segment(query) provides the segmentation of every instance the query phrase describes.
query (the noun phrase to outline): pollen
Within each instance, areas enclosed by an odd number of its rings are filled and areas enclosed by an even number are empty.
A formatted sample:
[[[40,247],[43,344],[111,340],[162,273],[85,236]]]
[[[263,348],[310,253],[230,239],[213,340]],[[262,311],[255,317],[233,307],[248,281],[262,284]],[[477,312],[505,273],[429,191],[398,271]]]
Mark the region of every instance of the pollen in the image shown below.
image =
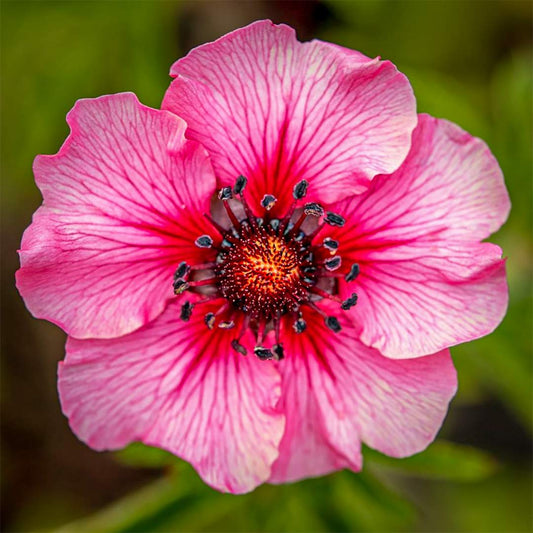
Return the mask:
[[[235,307],[247,312],[253,317],[271,318],[284,313],[305,301],[309,298],[302,270],[304,260],[299,251],[300,247],[297,242],[277,233],[276,229],[269,225],[260,226],[256,229],[246,228],[241,238],[227,253],[217,269],[220,291]]]

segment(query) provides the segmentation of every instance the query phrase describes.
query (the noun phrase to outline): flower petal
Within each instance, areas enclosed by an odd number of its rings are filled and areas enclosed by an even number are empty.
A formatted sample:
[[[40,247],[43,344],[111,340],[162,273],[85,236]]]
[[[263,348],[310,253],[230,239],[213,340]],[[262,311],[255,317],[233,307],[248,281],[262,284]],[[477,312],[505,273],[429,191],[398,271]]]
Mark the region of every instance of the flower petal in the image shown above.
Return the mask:
[[[357,470],[361,468],[361,442],[393,457],[404,457],[425,449],[433,440],[446,414],[448,405],[456,390],[456,374],[448,351],[417,359],[394,361],[361,343],[356,330],[345,315],[339,318],[343,328],[337,335],[327,329],[321,317],[315,313],[307,311],[304,316],[308,326],[305,333],[298,335],[292,332],[289,321],[285,321],[283,333],[287,358],[278,365],[282,376],[283,395],[280,404],[285,406],[287,417],[286,430],[280,446],[280,456],[274,464],[271,481],[278,482],[293,480],[345,467]],[[328,314],[338,314],[338,309],[330,304],[323,304]],[[306,409],[305,405],[313,405],[312,410]]]
[[[234,332],[217,328],[209,332],[203,322],[204,313],[215,310],[212,304],[197,305],[189,322],[179,321],[180,310],[177,304],[171,304],[154,322],[133,333],[118,339],[102,340],[86,340],[68,339],[66,361],[59,367],[59,389],[63,411],[77,436],[92,447],[99,450],[119,448],[133,441],[139,441],[166,449],[190,462],[206,482],[219,490],[237,493],[249,491],[269,478],[271,465],[278,453],[277,448],[283,432],[284,416],[274,408],[280,397],[280,378],[272,362],[263,362],[252,356],[244,357],[233,350],[230,345]],[[253,340],[245,339],[245,344],[253,347]]]
[[[279,456],[272,468],[271,483],[286,483],[309,477],[321,476],[345,468],[350,468],[355,471],[360,471],[362,464],[358,434],[352,435],[354,446],[350,451],[349,458],[344,456],[329,440],[328,430],[322,416],[328,416],[329,405],[321,405],[322,395],[317,388],[324,387],[329,390],[333,386],[330,377],[324,374],[320,361],[312,346],[310,351],[304,338],[288,340],[285,332],[284,337],[284,346],[287,356],[279,365],[279,370],[282,376],[282,394],[279,407],[286,415],[286,427],[279,448]]]
[[[483,336],[494,330],[505,314],[508,296],[504,263],[498,246],[478,242],[500,227],[509,213],[509,201],[501,173],[496,161],[484,143],[472,137],[451,123],[422,115],[413,137],[413,147],[406,161],[393,176],[378,176],[364,194],[333,206],[348,220],[345,227],[331,233],[340,241],[344,267],[359,262],[361,272],[355,283],[341,283],[340,291],[343,297],[354,291],[359,295],[358,305],[351,312],[354,322],[360,328],[361,340],[390,357],[413,357],[436,352],[446,347]]]
[[[292,200],[292,186],[303,178],[310,182],[309,195],[311,199],[331,202],[363,189],[376,174],[393,172],[407,155],[412,131],[416,124],[415,100],[407,79],[390,62],[369,59],[361,54],[319,41],[299,43],[292,28],[267,21],[259,21],[195,49],[172,66],[171,75],[176,78],[167,92],[162,107],[171,110],[186,120],[189,126],[187,136],[202,143],[212,156],[214,168],[221,183],[230,184],[242,173],[250,179],[249,192],[255,207],[266,192],[278,197],[277,212],[284,212]]]
[[[57,155],[36,157],[34,168],[36,180],[45,200],[24,235],[21,247],[21,268],[17,274],[17,286],[33,316],[53,321],[75,337],[112,337],[127,333],[141,326],[161,313],[172,294],[172,274],[181,260],[206,262],[205,252],[194,246],[194,240],[203,233],[213,231],[202,215],[209,211],[209,201],[215,187],[215,179],[206,151],[195,143],[184,139],[185,123],[174,115],[142,106],[134,95],[126,93],[79,101],[67,117],[72,132]]]

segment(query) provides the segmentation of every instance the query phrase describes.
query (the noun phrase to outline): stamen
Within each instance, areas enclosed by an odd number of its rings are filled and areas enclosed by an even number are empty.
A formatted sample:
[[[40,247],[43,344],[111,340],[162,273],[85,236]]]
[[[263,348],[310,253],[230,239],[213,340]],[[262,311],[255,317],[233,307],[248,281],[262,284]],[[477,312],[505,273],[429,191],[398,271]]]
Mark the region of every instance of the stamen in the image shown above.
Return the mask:
[[[209,329],[213,329],[215,323],[216,317],[214,313],[210,312],[206,314],[204,318],[204,321],[206,325]]]
[[[215,313],[210,312],[205,315],[204,320],[204,321],[206,325],[209,329],[213,329],[215,325],[216,319],[219,316],[227,311],[229,307],[229,303],[225,302],[224,304],[219,307]]]
[[[258,222],[251,209],[243,194],[241,194],[241,202],[243,206],[248,222],[254,230],[258,230]]]
[[[360,272],[360,269],[359,264],[355,263],[351,266],[349,274],[348,272],[345,277],[346,282],[350,282],[356,279]]]
[[[328,299],[334,301],[338,303],[342,303],[341,299],[339,297],[329,293],[317,287],[313,287],[308,290],[313,293],[325,299]]]
[[[296,184],[293,189],[293,196],[295,200],[299,200],[305,197],[307,193],[308,183],[306,180],[302,180]]]
[[[190,286],[189,283],[182,279],[178,279],[174,281],[173,285],[174,293],[175,295],[179,295],[186,291]]]
[[[178,266],[174,274],[174,281],[175,281],[181,278],[182,280],[190,272],[190,268],[187,264],[186,262],[182,261]]]
[[[317,203],[312,202],[314,203],[309,203],[305,204],[304,208],[304,212],[306,215],[318,217],[322,216],[324,212],[323,208]]]
[[[210,248],[213,244],[213,240],[210,236],[206,235],[202,235],[196,239],[195,244],[197,247],[204,248]]]
[[[341,216],[337,214],[330,212],[326,212],[325,222],[332,226],[343,227],[345,223],[345,219]]]
[[[233,212],[227,201],[224,201],[223,204],[232,224],[236,229],[240,226],[240,222],[236,216]],[[230,236],[226,233],[225,235],[224,233],[224,237],[227,238]],[[231,193],[231,188],[230,191]]]
[[[356,293],[352,293],[352,295],[347,299],[342,302],[341,307],[344,310],[348,310],[352,307],[356,305],[358,298],[357,294]]]
[[[232,198],[232,191],[231,187],[224,187],[219,191],[218,196],[218,198],[223,201],[226,201]]]
[[[284,357],[284,350],[282,345],[280,344],[275,344],[272,349],[273,355],[275,360],[282,360]]]
[[[307,237],[311,243],[318,234],[324,227],[325,226],[325,222],[321,222],[314,231],[310,233]]]
[[[239,335],[236,339],[232,340],[231,344],[232,348],[243,355],[247,355],[247,351],[245,347],[239,343],[248,328],[250,323],[250,315],[246,314],[243,321]]]
[[[294,240],[298,242],[302,241],[305,237],[306,235],[301,229],[295,237],[294,235]]]
[[[234,350],[243,355],[247,355],[247,351],[245,347],[239,343],[240,342],[236,339],[235,339],[231,341],[231,345]]]
[[[239,241],[237,240],[233,240],[232,238],[231,242],[227,237],[230,237],[228,236],[222,240],[221,246],[225,248],[231,248],[235,244]]]
[[[257,338],[257,339],[260,344],[263,343],[264,339],[265,339],[266,325],[265,321],[259,321],[258,327]]]
[[[341,263],[341,257],[339,256],[335,256],[335,257],[328,259],[324,262],[325,267],[328,271],[332,271],[336,270],[340,267]]]
[[[217,280],[217,278],[208,278],[200,280],[188,282],[189,287],[199,287],[208,285],[212,285],[216,284]]]
[[[231,329],[235,327],[235,324],[233,320],[229,320],[231,321],[224,321],[219,323],[218,327],[222,329]]]
[[[190,266],[189,268],[194,271],[201,270],[207,270],[212,269],[216,267],[216,262],[210,262],[206,263],[203,263]]]
[[[293,328],[297,334],[300,334],[304,332],[307,327],[306,321],[302,318],[298,318],[293,324]]]
[[[324,318],[327,318],[327,316],[325,312],[317,306],[314,302],[308,300],[307,305]]]
[[[273,358],[273,355],[270,349],[265,348],[261,346],[255,346],[254,351],[255,355],[261,360],[268,360]]]
[[[180,316],[181,320],[186,321],[190,319],[192,312],[194,306],[188,301],[186,301],[182,306]]]
[[[233,191],[234,195],[241,195],[247,184],[247,179],[242,175],[240,175],[237,179],[234,186]]]
[[[220,234],[221,236],[225,236],[227,234],[228,230],[215,221],[210,215],[204,213],[204,217],[208,219],[211,224],[215,227]]]
[[[289,232],[288,235],[290,237],[294,236],[299,230],[301,225],[305,220],[308,215],[304,210],[296,222],[292,227]]]
[[[266,194],[261,201],[261,205],[268,211],[271,210],[274,205],[277,201],[276,197],[270,194]]]
[[[332,252],[334,252],[338,249],[339,245],[339,242],[329,237],[326,237],[323,242],[323,246]]]
[[[339,322],[337,318],[333,316],[330,316],[326,317],[325,322],[326,326],[334,332],[337,333],[342,329]]]

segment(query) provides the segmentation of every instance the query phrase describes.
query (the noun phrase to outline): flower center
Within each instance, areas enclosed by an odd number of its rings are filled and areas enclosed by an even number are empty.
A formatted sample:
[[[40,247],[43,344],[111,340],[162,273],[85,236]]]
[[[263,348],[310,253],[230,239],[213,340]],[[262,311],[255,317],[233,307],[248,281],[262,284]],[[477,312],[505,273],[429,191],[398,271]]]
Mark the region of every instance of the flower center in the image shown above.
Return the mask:
[[[285,314],[292,308],[309,299],[308,289],[303,280],[304,276],[302,270],[307,265],[300,244],[293,239],[278,234],[278,230],[269,224],[260,226],[255,232],[248,224],[244,226],[239,242],[229,249],[215,270],[220,291],[236,308],[248,313],[253,317],[269,320],[281,314]]]
[[[173,285],[176,295],[189,290],[205,295],[199,303],[223,297],[226,301],[216,313],[207,313],[204,318],[207,328],[234,329],[238,312],[243,314],[242,327],[232,342],[233,349],[245,356],[247,350],[239,342],[249,328],[258,340],[253,352],[261,359],[284,358],[283,346],[280,340],[280,321],[282,315],[290,314],[294,318],[293,327],[296,333],[303,333],[307,328],[300,309],[305,305],[322,315],[327,326],[334,332],[339,332],[341,327],[336,317],[327,315],[315,302],[325,297],[340,304],[340,309],[346,311],[356,304],[358,296],[354,293],[343,302],[335,293],[335,279],[344,276],[336,272],[341,265],[341,257],[336,254],[340,243],[328,237],[317,243],[319,233],[324,225],[343,226],[345,221],[339,214],[324,211],[320,204],[310,203],[298,207],[298,202],[306,195],[308,184],[304,179],[293,188],[294,202],[282,219],[271,218],[269,213],[277,198],[268,194],[260,202],[265,211],[263,218],[255,217],[243,194],[247,179],[240,175],[233,188],[225,187],[219,191],[218,198],[222,201],[232,225],[228,230],[206,214],[223,239],[218,249],[215,262],[192,266],[182,261],[175,272]],[[229,200],[239,196],[246,218],[239,219],[229,204]],[[212,248],[215,242],[210,235],[201,235],[194,241],[199,248]],[[307,233],[300,228],[308,217],[324,219]],[[187,301],[181,307],[181,320],[189,320],[194,305]],[[349,282],[355,279],[360,269],[355,263],[344,277]],[[276,344],[269,348],[264,346],[267,332],[275,331]],[[298,209],[302,211],[296,220],[291,221]],[[199,275],[203,269],[207,274]]]

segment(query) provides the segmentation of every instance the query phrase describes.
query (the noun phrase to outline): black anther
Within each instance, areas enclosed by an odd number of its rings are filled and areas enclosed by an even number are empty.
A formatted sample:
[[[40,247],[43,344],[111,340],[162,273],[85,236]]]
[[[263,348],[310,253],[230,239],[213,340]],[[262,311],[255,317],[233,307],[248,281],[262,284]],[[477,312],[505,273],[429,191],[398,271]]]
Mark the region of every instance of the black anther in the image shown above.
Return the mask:
[[[254,351],[255,355],[261,360],[268,360],[273,358],[273,354],[272,354],[271,350],[268,349],[260,346],[255,346]]]
[[[283,359],[284,357],[284,350],[282,344],[277,344],[273,346],[272,350],[274,357],[274,359],[278,360],[278,361]]]
[[[306,196],[307,193],[308,183],[306,180],[302,180],[296,184],[293,189],[293,195],[294,199],[298,200]]]
[[[306,321],[302,318],[298,318],[295,322],[294,321],[293,328],[297,334],[303,333],[307,327]]]
[[[219,191],[218,196],[219,199],[224,201],[228,200],[232,198],[232,191],[231,187],[224,187]]]
[[[231,341],[231,345],[234,350],[239,353],[243,355],[247,355],[247,351],[245,347],[239,343],[240,342],[236,339],[235,339]]]
[[[247,179],[243,176],[241,174],[237,179],[234,186],[233,191],[234,194],[237,195],[241,194],[244,189],[245,188],[247,183]]]
[[[335,251],[337,250],[339,246],[339,242],[335,240],[328,237],[324,239],[323,244],[324,247],[331,251]]]
[[[189,273],[190,269],[186,262],[182,261],[178,266],[174,274],[174,281],[178,280],[178,279],[182,278],[182,279]]]
[[[339,227],[343,227],[345,223],[345,219],[341,216],[337,214],[331,212],[327,212],[324,221],[330,225]]]
[[[358,298],[357,294],[356,293],[352,293],[352,295],[347,299],[342,302],[341,307],[344,310],[348,310],[352,307],[356,305]]]
[[[341,264],[341,258],[340,256],[336,256],[326,260],[324,263],[325,267],[328,271],[333,271],[339,268]]]
[[[204,318],[204,321],[206,325],[209,329],[213,329],[215,322],[215,318],[216,320],[215,314],[211,312],[210,312],[206,314]]]
[[[357,278],[360,272],[360,268],[358,264],[354,263],[351,267],[350,271],[345,277],[346,282],[350,282]]]
[[[268,211],[273,207],[277,200],[274,196],[270,194],[266,194],[261,201],[261,205]]]
[[[198,237],[195,242],[196,246],[200,247],[201,248],[209,248],[213,245],[213,240],[210,236],[206,235],[201,235],[203,236]]]
[[[190,319],[192,313],[193,307],[193,305],[188,301],[181,306],[181,312],[180,316],[181,320],[186,321]]]
[[[177,279],[173,284],[174,293],[177,295],[181,294],[186,291],[189,287],[189,283],[182,279]]]
[[[336,317],[332,316],[328,316],[327,318],[326,316],[325,322],[326,326],[334,332],[336,333],[340,331],[342,329]]]
[[[272,219],[270,222],[271,227],[275,230],[277,230],[279,228],[280,224],[280,220],[278,219]]]
[[[314,203],[309,203],[305,204],[304,208],[304,212],[306,215],[318,217],[322,216],[324,212],[323,208],[317,203],[312,202]]]

